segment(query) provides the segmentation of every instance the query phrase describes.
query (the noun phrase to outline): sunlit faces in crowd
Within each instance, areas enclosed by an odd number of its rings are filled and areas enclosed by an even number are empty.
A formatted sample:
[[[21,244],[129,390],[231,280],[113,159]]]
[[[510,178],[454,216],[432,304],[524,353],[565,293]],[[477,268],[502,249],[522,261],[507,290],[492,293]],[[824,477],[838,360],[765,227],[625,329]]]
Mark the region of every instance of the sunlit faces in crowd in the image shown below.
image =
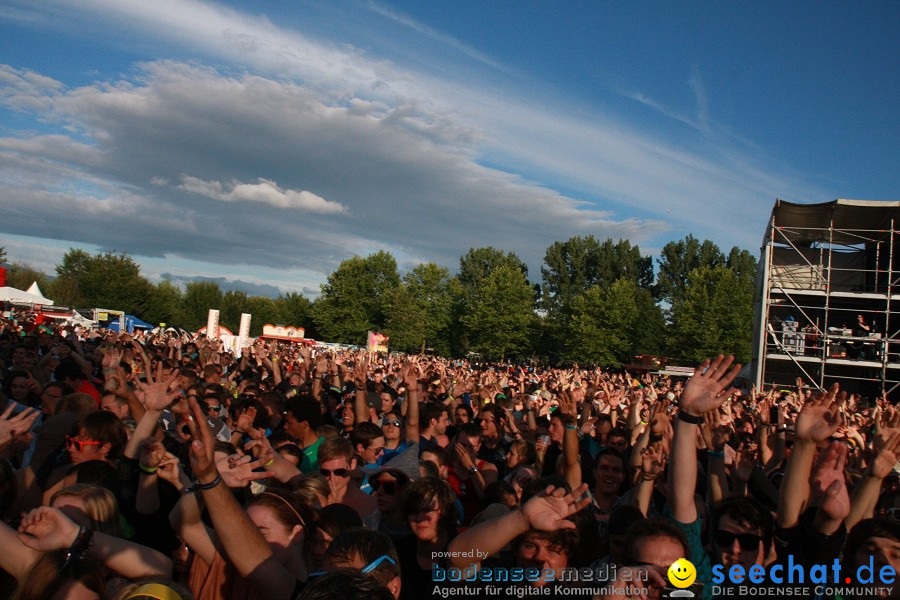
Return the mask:
[[[373,496],[375,497],[378,509],[383,513],[392,513],[400,508],[400,504],[402,497],[402,491],[405,485],[409,483],[409,479],[401,473],[391,471],[387,471],[378,474],[369,480],[373,490]]]
[[[764,565],[768,548],[771,543],[773,532],[773,522],[769,511],[749,498],[728,498],[714,506],[713,517],[716,528],[713,532],[714,551],[719,563],[725,565],[727,569],[736,564],[741,565],[747,573],[752,565]]]
[[[607,436],[605,446],[614,450],[623,455],[625,454],[628,448],[628,435],[622,430],[617,428],[610,431]]]
[[[569,566],[570,555],[577,546],[577,533],[570,529],[561,529],[553,532],[547,532],[532,530],[524,534],[516,547],[516,566],[524,568],[536,568],[541,572],[541,577],[538,581],[531,583],[536,587],[541,587],[549,582],[558,581],[561,575],[561,571]],[[554,576],[550,578],[545,578],[545,570],[554,570]]]
[[[402,508],[402,512],[407,520],[411,530],[419,542],[432,544],[436,544],[440,541],[447,542],[455,530],[457,518],[456,499],[450,486],[444,480],[430,479],[420,479],[410,483],[405,494]]]
[[[288,564],[294,556],[294,551],[303,544],[306,533],[306,524],[311,522],[312,515],[300,501],[288,492],[277,492],[267,491],[261,494],[254,496],[246,510],[249,517],[258,528],[263,536],[269,544],[277,560],[283,564]]]
[[[120,419],[123,420],[130,416],[130,411],[127,403],[119,398],[114,394],[107,393],[102,396],[101,401],[101,409],[110,412]]]
[[[385,445],[385,440],[384,436],[380,436],[373,439],[366,447],[359,449],[358,453],[360,457],[366,465],[375,465],[384,453]]]
[[[617,495],[624,481],[625,475],[625,467],[623,457],[613,450],[608,449],[600,453],[595,462],[594,472],[595,484],[595,492],[600,495]]]
[[[880,573],[882,567],[890,565],[896,572],[900,572],[900,523],[892,519],[877,518],[860,521],[849,533],[845,542],[842,562],[843,568],[855,574],[861,565],[868,566],[871,559],[873,567],[873,574]],[[877,574],[869,587],[880,588],[880,596],[885,597],[891,594],[891,587],[881,583]]]
[[[401,429],[402,423],[399,416],[393,412],[389,412],[384,414],[382,421],[382,429],[385,442],[395,442],[401,438]]]

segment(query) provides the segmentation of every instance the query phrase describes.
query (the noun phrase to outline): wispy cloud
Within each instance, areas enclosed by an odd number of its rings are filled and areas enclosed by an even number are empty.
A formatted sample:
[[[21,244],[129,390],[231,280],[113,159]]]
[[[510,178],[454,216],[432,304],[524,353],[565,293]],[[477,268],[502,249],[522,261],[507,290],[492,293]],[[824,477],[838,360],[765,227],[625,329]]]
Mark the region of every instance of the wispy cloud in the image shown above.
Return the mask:
[[[457,51],[467,57],[478,61],[497,70],[505,72],[512,72],[510,68],[496,61],[486,54],[456,39],[422,23],[403,13],[374,0],[369,0],[366,5],[371,11],[424,35],[438,42],[442,45]]]

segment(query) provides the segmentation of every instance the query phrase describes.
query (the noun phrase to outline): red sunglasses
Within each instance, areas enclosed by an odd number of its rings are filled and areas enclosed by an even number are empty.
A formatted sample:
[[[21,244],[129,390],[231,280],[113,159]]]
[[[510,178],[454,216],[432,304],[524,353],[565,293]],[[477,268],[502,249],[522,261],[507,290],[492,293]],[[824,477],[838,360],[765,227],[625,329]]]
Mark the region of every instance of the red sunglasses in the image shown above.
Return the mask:
[[[78,452],[84,451],[86,446],[99,446],[103,444],[103,442],[87,440],[80,440],[66,435],[66,444],[67,448],[71,448]]]

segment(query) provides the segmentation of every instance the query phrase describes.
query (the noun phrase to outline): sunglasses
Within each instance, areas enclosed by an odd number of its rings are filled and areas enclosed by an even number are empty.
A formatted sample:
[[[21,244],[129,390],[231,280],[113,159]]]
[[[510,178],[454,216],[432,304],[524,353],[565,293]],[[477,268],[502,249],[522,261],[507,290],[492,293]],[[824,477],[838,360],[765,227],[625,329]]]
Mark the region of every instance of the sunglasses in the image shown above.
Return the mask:
[[[387,555],[383,555],[371,562],[360,570],[363,573],[369,573],[373,571],[383,563],[388,562],[392,565],[396,565],[397,563],[394,559]],[[310,581],[327,574],[327,571],[317,571],[308,575],[308,581]]]
[[[66,444],[67,448],[71,448],[78,452],[84,451],[86,446],[101,446],[104,442],[85,440],[81,440],[67,436],[66,437]]]
[[[371,452],[376,455],[380,454],[384,451],[385,447],[381,446],[382,447],[371,448],[367,450],[371,451]]]
[[[736,539],[743,550],[752,550],[757,548],[762,539],[759,535],[750,533],[738,534],[722,530],[718,530],[715,534],[714,539],[716,544],[720,547],[731,547]]]
[[[383,422],[383,426],[388,426],[388,425],[396,427],[399,427],[401,424],[399,420],[386,420]]]
[[[395,481],[389,481],[375,480],[370,482],[372,489],[376,492],[383,488],[384,494],[392,495],[397,492],[400,488],[399,482]]]
[[[327,478],[333,474],[337,477],[349,477],[350,473],[350,470],[346,468],[328,469],[320,468],[319,471],[321,475]]]

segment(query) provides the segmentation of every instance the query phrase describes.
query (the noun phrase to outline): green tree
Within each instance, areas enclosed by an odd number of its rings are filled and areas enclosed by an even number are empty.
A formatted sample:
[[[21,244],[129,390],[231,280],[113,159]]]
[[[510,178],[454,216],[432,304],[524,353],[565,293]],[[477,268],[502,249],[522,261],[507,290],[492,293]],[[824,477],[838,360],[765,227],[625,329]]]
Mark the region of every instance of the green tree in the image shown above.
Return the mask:
[[[279,324],[279,311],[274,299],[260,296],[253,296],[247,300],[245,312],[252,314],[250,333],[251,337],[256,337],[262,334],[263,326],[267,324],[275,325]],[[237,335],[239,324],[239,317],[238,322],[233,331]]]
[[[594,285],[606,289],[619,279],[633,280],[640,289],[650,289],[653,282],[652,257],[643,257],[638,246],[632,246],[628,240],[613,242],[610,238],[601,243],[592,236],[575,236],[564,242],[556,242],[547,248],[542,268],[543,284],[543,307],[547,314],[545,340],[552,355],[571,355],[573,340],[571,333],[574,301]]]
[[[731,250],[726,260],[726,266],[733,271],[738,278],[744,280],[748,280],[753,283],[755,283],[758,267],[758,262],[755,256],[751,254],[746,250],[742,250],[735,246]]]
[[[287,326],[300,327],[305,328],[305,336],[309,338],[315,339],[317,335],[314,324],[312,320],[312,302],[302,294],[292,291],[280,295],[274,300],[278,316],[277,321]]]
[[[356,257],[343,261],[322,286],[322,293],[313,306],[313,319],[321,335],[328,341],[364,345],[367,331],[383,329],[386,323],[386,313],[392,291],[401,284],[395,258],[389,253],[381,251],[364,258]]]
[[[164,279],[150,289],[147,309],[145,314],[142,318],[147,322],[154,325],[164,323],[168,325],[185,326],[186,318],[183,306],[183,294],[180,288],[169,279]]]
[[[512,252],[505,253],[501,250],[491,247],[471,248],[465,255],[460,258],[460,267],[458,278],[461,284],[466,288],[470,290],[474,289],[498,267],[505,266],[520,271],[526,279],[528,274],[527,266]]]
[[[585,364],[597,364],[609,367],[618,367],[637,354],[656,354],[661,345],[664,322],[661,310],[654,301],[650,292],[642,288],[631,278],[622,277],[606,287],[593,286],[574,299],[572,319],[569,334],[571,341],[566,358]]]
[[[7,258],[7,254],[5,248],[6,247],[0,246],[0,264],[2,264],[6,262]]]
[[[689,234],[684,240],[670,242],[663,247],[658,262],[659,269],[656,290],[657,299],[674,304],[685,290],[689,274],[695,269],[703,267],[716,267],[725,263],[725,257],[717,245],[707,239],[701,242]]]
[[[415,301],[417,309],[422,312],[422,342],[439,354],[448,355],[451,349],[450,338],[453,298],[451,292],[451,278],[449,270],[434,263],[430,262],[418,265],[404,277],[404,282],[411,296]],[[397,314],[394,309],[391,314]]]
[[[224,326],[237,335],[242,313],[249,313],[250,298],[246,292],[239,290],[228,290],[224,294],[220,310],[220,325]],[[251,320],[251,328],[256,324],[256,319]]]
[[[403,284],[394,289],[391,294],[389,302],[387,321],[385,325],[385,333],[389,336],[388,345],[391,350],[414,353],[420,352],[426,340],[426,325],[427,315],[408,285]]]
[[[723,265],[707,266],[696,269],[689,273],[684,291],[677,299],[672,310],[673,320],[671,330],[670,353],[675,357],[691,362],[696,362],[719,353],[734,354],[739,361],[746,363],[750,359],[753,315],[753,281],[748,277],[739,277],[735,272]]]
[[[525,356],[530,351],[529,344],[535,324],[533,292],[521,269],[505,264],[496,267],[485,277],[473,292],[461,317],[461,323],[472,350],[490,358],[503,358],[513,356]]]
[[[220,310],[220,318],[224,298],[222,290],[217,282],[203,281],[193,281],[186,284],[182,306],[185,318],[185,327],[194,331],[206,325],[208,318],[208,310],[213,309]]]
[[[78,249],[70,249],[63,257],[61,264],[56,267],[57,278],[54,282],[53,288],[56,296],[71,295],[71,302],[61,299],[57,301],[61,304],[71,304],[83,307],[94,307],[121,310],[142,317],[147,307],[147,301],[152,285],[140,273],[140,266],[126,254],[117,254],[110,252],[94,255]]]

